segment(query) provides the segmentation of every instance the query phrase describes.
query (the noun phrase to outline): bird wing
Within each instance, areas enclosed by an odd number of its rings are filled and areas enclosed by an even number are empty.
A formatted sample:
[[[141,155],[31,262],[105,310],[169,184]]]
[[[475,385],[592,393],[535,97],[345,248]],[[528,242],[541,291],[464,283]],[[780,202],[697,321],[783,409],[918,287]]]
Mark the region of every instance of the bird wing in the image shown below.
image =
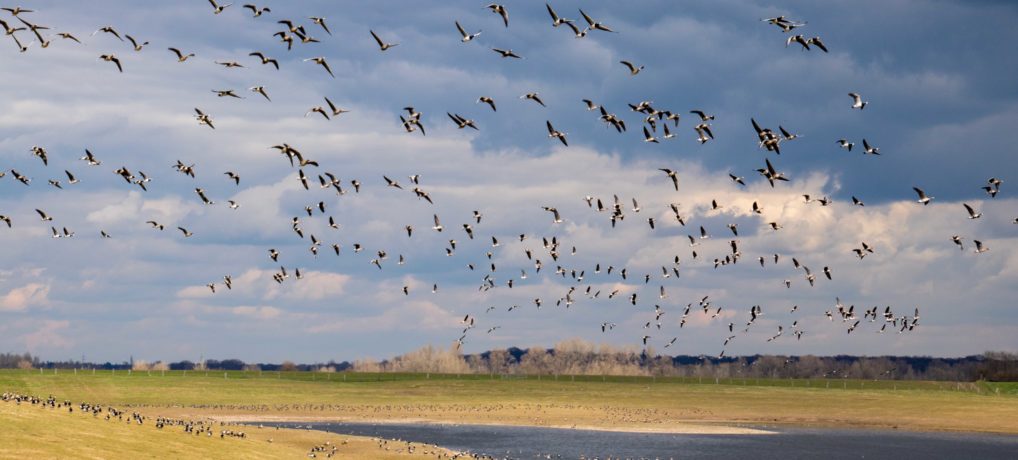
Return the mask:
[[[380,39],[378,35],[372,31],[370,31],[371,34],[374,38],[380,47],[384,47],[384,42]]]
[[[546,7],[552,19],[557,22],[559,18],[556,13],[549,4],[546,3]]]

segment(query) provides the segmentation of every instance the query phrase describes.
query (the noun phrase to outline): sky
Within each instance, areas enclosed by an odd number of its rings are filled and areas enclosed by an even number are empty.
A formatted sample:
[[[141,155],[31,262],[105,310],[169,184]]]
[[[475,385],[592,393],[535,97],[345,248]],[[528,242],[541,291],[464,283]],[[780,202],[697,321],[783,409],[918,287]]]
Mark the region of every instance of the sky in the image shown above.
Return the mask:
[[[9,36],[0,37],[0,170],[0,211],[13,225],[0,227],[0,351],[29,351],[48,359],[126,360],[241,359],[252,362],[383,359],[430,344],[472,353],[511,346],[548,347],[568,338],[638,348],[674,355],[820,354],[961,356],[991,350],[1018,350],[1018,202],[1012,193],[1018,181],[1018,88],[1015,84],[1018,6],[1011,2],[771,2],[741,1],[553,2],[558,15],[585,25],[578,8],[616,32],[594,30],[579,39],[565,26],[556,27],[540,2],[507,1],[509,27],[481,1],[262,2],[272,10],[257,18],[237,4],[218,14],[203,0],[175,2],[31,2],[19,17],[42,27],[50,46],[33,43],[22,53]],[[642,100],[681,116],[669,139],[644,142],[644,114],[629,110]],[[861,316],[873,306],[910,318],[919,307],[918,327],[902,333]],[[776,153],[760,148],[750,120],[797,134]],[[287,45],[274,36],[288,18],[319,42]],[[609,214],[587,207],[587,195],[610,207],[618,195],[625,216],[613,229]],[[581,100],[589,99],[625,121],[628,130],[618,134]],[[284,142],[319,164],[297,168],[272,147]],[[427,135],[403,130],[399,117],[409,105],[419,112]],[[700,144],[693,109],[709,113],[713,140]],[[771,186],[757,171],[767,159],[791,180]],[[783,15],[806,24],[788,34],[760,19]],[[121,167],[150,176],[145,191],[112,172]],[[797,34],[821,37],[829,53],[785,41]],[[329,120],[307,110],[325,105],[324,96],[348,111]],[[145,43],[141,51],[97,29],[105,25]],[[737,263],[714,267],[735,240],[741,255]],[[336,176],[345,194],[318,186],[325,171]],[[461,114],[480,129],[458,129],[445,113]],[[247,54],[255,50],[279,60],[279,71]],[[547,136],[548,121],[567,136],[568,147]],[[197,123],[195,107],[212,116],[215,129]],[[982,188],[992,177],[1003,181],[992,199]],[[844,322],[835,308],[838,300],[858,317]],[[369,31],[398,46],[380,52]],[[541,242],[554,237],[559,244],[557,262]],[[810,268],[817,279],[812,288],[793,258]],[[194,167],[194,179],[173,169],[177,160]],[[80,159],[87,148],[103,163],[92,167]],[[929,205],[918,204],[914,186],[934,197]],[[852,109],[851,91],[869,102],[863,110]],[[875,250],[861,259],[851,251],[865,242]],[[121,61],[123,72],[97,56],[112,53]],[[862,154],[862,139],[879,148],[879,156]],[[491,48],[511,49],[523,59],[502,58]],[[50,226],[75,232],[73,237],[53,238]],[[34,145],[46,149],[48,166],[31,153]],[[179,63],[168,46],[196,56]],[[462,42],[456,22],[478,37]],[[324,56],[335,77],[310,60]],[[763,313],[744,333],[754,305]],[[5,10],[0,17],[12,27],[22,24]],[[856,143],[851,153],[837,145],[839,138]],[[433,204],[414,196],[414,186],[429,194]],[[677,171],[677,190],[661,168]],[[632,76],[620,60],[644,67]],[[230,89],[242,98],[218,97],[215,91]],[[536,91],[546,106],[520,97]],[[82,44],[49,35],[71,32]],[[307,18],[324,17],[331,34]],[[30,31],[18,31],[22,44],[34,41]],[[298,169],[311,180],[309,191],[301,186]],[[433,214],[440,216],[444,231],[433,231]],[[194,189],[201,188],[214,204],[204,204]],[[271,102],[249,89],[264,86]],[[970,220],[964,202],[983,216]],[[476,100],[493,97],[497,111]],[[32,179],[25,187],[11,170]],[[558,224],[544,206],[559,210]],[[311,235],[322,243],[314,256]],[[978,239],[989,251],[973,252]],[[241,176],[236,186],[224,172]],[[709,314],[698,306],[708,296]]]

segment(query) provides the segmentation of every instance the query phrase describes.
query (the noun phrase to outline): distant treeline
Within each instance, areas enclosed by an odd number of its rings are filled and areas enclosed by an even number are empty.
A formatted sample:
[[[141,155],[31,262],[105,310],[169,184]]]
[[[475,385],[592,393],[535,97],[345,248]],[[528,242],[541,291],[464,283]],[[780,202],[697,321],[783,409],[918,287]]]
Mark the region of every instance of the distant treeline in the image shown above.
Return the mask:
[[[201,370],[296,371],[338,372],[347,371],[376,372],[405,372],[558,375],[615,375],[729,378],[829,378],[964,381],[1018,381],[1018,353],[992,352],[958,358],[945,358],[902,356],[863,357],[846,355],[830,356],[798,356],[758,355],[737,357],[675,356],[658,355],[651,349],[622,348],[605,345],[596,345],[578,340],[567,340],[551,348],[534,347],[525,349],[514,347],[464,355],[455,348],[444,349],[428,346],[389,360],[300,364],[288,361],[281,363],[248,363],[237,359],[148,363],[134,360],[116,364],[108,362],[100,364],[75,361],[42,361],[28,354],[0,354],[0,368],[55,368],[66,369],[77,368],[115,370]]]

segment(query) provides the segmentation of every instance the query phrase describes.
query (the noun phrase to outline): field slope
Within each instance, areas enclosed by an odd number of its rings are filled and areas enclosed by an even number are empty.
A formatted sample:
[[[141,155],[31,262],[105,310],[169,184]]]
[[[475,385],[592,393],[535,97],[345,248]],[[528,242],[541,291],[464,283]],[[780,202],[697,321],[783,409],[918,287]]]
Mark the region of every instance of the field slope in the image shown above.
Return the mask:
[[[614,429],[685,432],[720,432],[737,425],[785,424],[816,426],[890,428],[910,430],[1018,433],[1018,387],[1011,385],[929,382],[742,380],[715,381],[682,379],[618,378],[501,378],[497,376],[448,376],[416,374],[354,374],[179,372],[128,373],[51,371],[43,372],[0,371],[0,389],[39,395],[120,406],[152,416],[211,417],[221,420],[325,420],[414,421],[592,427]]]

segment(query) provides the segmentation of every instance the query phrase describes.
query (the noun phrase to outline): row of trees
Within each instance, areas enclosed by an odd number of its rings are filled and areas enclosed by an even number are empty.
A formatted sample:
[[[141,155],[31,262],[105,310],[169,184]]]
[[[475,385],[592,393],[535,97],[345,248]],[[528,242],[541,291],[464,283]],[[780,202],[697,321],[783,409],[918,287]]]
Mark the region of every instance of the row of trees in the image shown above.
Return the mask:
[[[659,356],[652,348],[620,347],[597,345],[577,339],[560,342],[553,348],[542,347],[497,349],[478,354],[461,355],[456,347],[442,349],[430,346],[384,361],[357,361],[352,366],[355,371],[372,372],[489,373],[494,374],[592,375],[669,376],[723,378],[832,378],[972,381],[979,380],[1018,381],[1018,353],[990,352],[982,355],[959,358],[902,357],[815,356],[811,355],[797,356],[761,355],[725,358],[698,356]]]
[[[553,348],[538,347],[497,349],[478,354],[462,355],[456,346],[445,349],[428,345],[412,352],[384,361],[363,360],[354,362],[299,364],[289,361],[278,364],[265,363],[253,364],[237,359],[151,363],[137,360],[122,363],[44,362],[29,354],[0,353],[0,368],[77,368],[153,370],[316,371],[403,372],[566,375],[603,375],[670,376],[721,378],[832,378],[967,381],[983,380],[1018,381],[1018,353],[992,352],[963,358],[822,356],[805,355],[801,356],[760,355],[726,358],[658,355],[652,348],[620,347],[594,344],[576,339],[560,342]]]

